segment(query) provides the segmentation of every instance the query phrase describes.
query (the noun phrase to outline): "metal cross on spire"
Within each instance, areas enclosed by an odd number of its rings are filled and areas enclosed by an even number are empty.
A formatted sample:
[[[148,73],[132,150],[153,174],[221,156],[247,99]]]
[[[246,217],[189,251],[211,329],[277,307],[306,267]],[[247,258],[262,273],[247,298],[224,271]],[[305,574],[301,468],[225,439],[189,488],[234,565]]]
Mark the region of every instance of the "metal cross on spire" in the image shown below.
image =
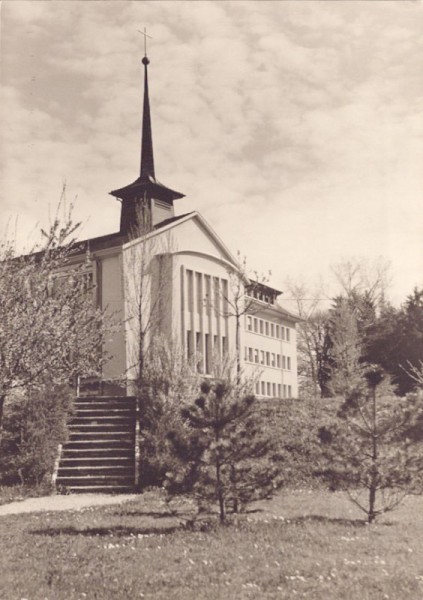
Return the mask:
[[[146,33],[146,29],[144,26],[144,31],[137,30],[140,34],[144,36],[144,56],[147,56],[147,37],[151,39],[152,39],[152,36],[151,36]]]

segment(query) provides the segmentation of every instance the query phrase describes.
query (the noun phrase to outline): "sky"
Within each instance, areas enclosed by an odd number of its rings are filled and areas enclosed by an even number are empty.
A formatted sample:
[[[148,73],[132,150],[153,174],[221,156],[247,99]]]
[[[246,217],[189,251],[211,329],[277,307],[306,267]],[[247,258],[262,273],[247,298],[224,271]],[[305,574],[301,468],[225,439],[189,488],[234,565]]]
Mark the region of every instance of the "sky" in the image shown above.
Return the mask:
[[[13,232],[20,246],[28,245],[38,227],[48,224],[65,182],[68,201],[76,200],[74,217],[83,222],[82,239],[118,230],[120,205],[108,192],[132,182],[139,174],[144,42],[138,30],[146,28],[152,39],[148,41],[150,97],[156,176],[160,182],[187,195],[175,203],[177,215],[197,209],[234,254],[239,250],[253,270],[272,273],[269,283],[283,291],[288,279],[311,284],[322,277],[330,294],[330,266],[351,258],[375,262],[380,258],[391,263],[391,285],[388,295],[394,304],[402,303],[415,286],[423,287],[423,82],[421,60],[423,53],[423,2],[419,0],[219,1],[33,1],[6,0],[1,3],[1,66],[2,102],[0,232]]]

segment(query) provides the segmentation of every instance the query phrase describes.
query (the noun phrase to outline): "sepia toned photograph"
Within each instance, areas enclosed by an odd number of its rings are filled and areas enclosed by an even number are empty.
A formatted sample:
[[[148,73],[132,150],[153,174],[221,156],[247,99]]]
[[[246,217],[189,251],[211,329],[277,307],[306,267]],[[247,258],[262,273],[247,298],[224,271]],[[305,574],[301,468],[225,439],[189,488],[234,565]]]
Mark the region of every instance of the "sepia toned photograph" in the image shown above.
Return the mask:
[[[0,4],[1,41],[0,218],[0,600],[32,600],[422,600],[423,585],[423,0],[3,0]]]

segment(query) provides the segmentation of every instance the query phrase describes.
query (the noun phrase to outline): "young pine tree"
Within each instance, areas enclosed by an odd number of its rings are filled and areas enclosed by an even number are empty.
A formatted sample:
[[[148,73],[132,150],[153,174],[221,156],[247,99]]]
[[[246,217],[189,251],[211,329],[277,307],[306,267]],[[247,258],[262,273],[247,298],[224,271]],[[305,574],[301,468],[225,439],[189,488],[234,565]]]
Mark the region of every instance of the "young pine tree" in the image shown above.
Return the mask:
[[[171,494],[183,492],[192,494],[200,505],[217,502],[219,509],[220,522],[224,522],[229,506],[235,513],[242,506],[253,500],[269,496],[279,483],[280,468],[273,459],[274,447],[272,439],[267,435],[262,433],[254,406],[255,396],[242,393],[241,384],[232,385],[229,381],[219,381],[213,384],[205,381],[201,386],[201,394],[193,404],[182,410],[182,416],[186,424],[184,431],[172,432],[170,438],[180,463],[179,468],[172,473],[168,473],[167,488]]]
[[[417,417],[416,409],[409,403],[393,395],[382,371],[377,367],[367,367],[362,388],[356,387],[353,394],[347,396],[334,421],[328,426],[322,427],[318,433],[326,452],[327,465],[323,472],[332,489],[344,489],[348,491],[350,498],[367,516],[369,524],[373,522],[377,516],[395,508],[412,488],[422,464],[421,448],[408,439],[407,432]]]

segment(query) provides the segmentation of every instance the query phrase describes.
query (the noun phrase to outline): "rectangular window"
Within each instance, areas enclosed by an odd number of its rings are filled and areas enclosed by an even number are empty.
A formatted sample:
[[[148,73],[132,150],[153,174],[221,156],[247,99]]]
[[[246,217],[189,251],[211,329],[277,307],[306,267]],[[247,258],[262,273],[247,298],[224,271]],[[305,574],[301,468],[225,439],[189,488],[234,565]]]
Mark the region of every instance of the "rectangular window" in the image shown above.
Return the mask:
[[[291,385],[288,385],[288,398],[291,398],[292,396],[292,390]]]
[[[265,335],[267,335],[268,337],[269,333],[269,322],[266,321],[265,324]]]
[[[211,282],[211,278],[209,275],[205,275],[204,279],[205,281],[205,301],[207,314],[210,315],[211,313],[212,301]]]
[[[228,281],[223,279],[221,280],[222,290],[222,296],[223,312],[225,316],[227,315],[229,311],[228,304]]]
[[[272,353],[271,358],[271,366],[274,367],[276,366],[276,358],[275,353]]]
[[[290,330],[287,326],[286,331],[286,341],[288,341],[289,343],[290,339]]]
[[[271,396],[271,386],[270,382],[267,382],[267,395],[270,396]]]
[[[187,302],[188,310],[189,312],[193,312],[193,273],[190,269],[186,271],[187,279]]]
[[[203,306],[204,302],[202,284],[202,274],[200,273],[196,273],[196,289],[197,303],[196,301],[197,309],[197,313],[201,314],[203,311]]]
[[[265,393],[265,382],[262,381],[261,384],[261,393],[264,397]]]
[[[285,329],[282,325],[281,327],[281,339],[284,340],[285,340]]]
[[[251,348],[247,349],[249,350],[248,358],[250,362],[253,362],[254,358],[253,357],[253,348]]]
[[[287,370],[291,370],[291,358],[289,357],[287,357]]]
[[[275,332],[275,327],[273,323],[271,323],[270,328],[270,333],[271,337],[274,337],[275,335],[274,330]]]
[[[282,368],[285,369],[286,369],[286,358],[283,354],[282,359]]]
[[[256,349],[254,351],[254,362],[258,364],[259,362],[259,351],[260,350]]]
[[[219,352],[219,346],[218,337],[219,336],[215,335],[213,337],[213,346],[214,352]]]
[[[190,358],[192,357],[193,353],[193,338],[192,333],[189,329],[186,333],[187,333],[186,339],[187,353],[187,357]]]
[[[259,322],[260,334],[263,334],[264,330],[264,327],[263,320],[260,319]]]
[[[275,333],[276,338],[278,338],[279,340],[280,335],[279,331],[280,329],[279,325],[276,325],[276,335]]]
[[[220,285],[219,278],[215,277],[213,278],[214,292],[214,307],[215,313],[218,317],[219,316],[221,311],[220,304]]]
[[[276,397],[276,383],[274,383],[272,384],[273,392],[273,397]]]
[[[222,354],[224,355],[226,354],[228,350],[227,345],[227,340],[225,336],[222,336]]]
[[[247,361],[248,359],[248,347],[245,347],[244,352],[244,360]]]
[[[270,366],[270,352],[266,352],[266,365],[269,366]]]
[[[205,366],[206,374],[210,374],[211,372],[211,354],[210,340],[210,336],[209,334],[205,334]]]
[[[284,383],[283,388],[283,398],[286,398],[287,397],[286,386]]]
[[[258,331],[258,319],[256,318],[253,319],[254,332],[257,333]]]
[[[261,357],[261,361],[260,362],[262,365],[265,364],[265,352],[263,351],[260,352]]]
[[[247,316],[247,330],[250,331],[252,330],[252,318],[251,316]]]
[[[281,398],[281,384],[278,384],[278,398]]]
[[[277,367],[280,368],[281,364],[280,358],[280,354],[278,354],[276,355],[277,363]]]

